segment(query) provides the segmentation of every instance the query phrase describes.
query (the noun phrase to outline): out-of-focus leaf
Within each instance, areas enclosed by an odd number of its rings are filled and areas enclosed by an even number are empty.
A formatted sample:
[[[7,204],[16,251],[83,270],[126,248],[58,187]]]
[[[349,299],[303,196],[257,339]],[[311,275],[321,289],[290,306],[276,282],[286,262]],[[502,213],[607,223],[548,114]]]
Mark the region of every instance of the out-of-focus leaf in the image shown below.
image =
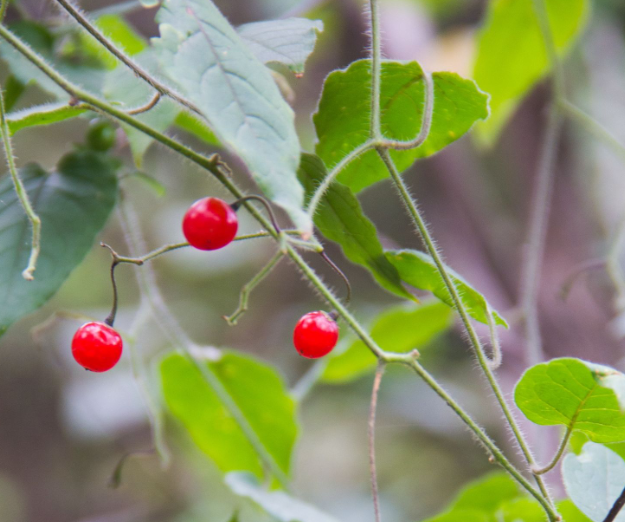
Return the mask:
[[[506,0],[490,0],[484,28],[479,33],[477,54],[474,69],[474,77],[479,87],[490,94],[491,117],[476,127],[475,135],[486,145],[494,143],[501,130],[511,116],[522,99],[529,91],[549,70],[548,57],[532,1]],[[590,0],[546,0],[552,34],[559,53],[562,57],[580,34],[588,17]]]
[[[264,63],[276,63],[284,65],[297,74],[303,74],[306,60],[313,51],[317,40],[317,34],[323,31],[323,23],[318,20],[311,20],[303,18],[291,18],[287,19],[248,23],[238,27],[237,31],[244,41],[260,61]]]
[[[234,152],[244,161],[255,180],[268,198],[286,210],[297,227],[304,232],[312,232],[312,222],[302,208],[304,192],[297,179],[297,170],[300,158],[300,147],[294,124],[294,113],[282,97],[269,70],[255,57],[236,32],[210,0],[165,0],[157,15],[161,36],[153,40],[165,73],[198,108],[207,119],[220,142]]]
[[[179,113],[174,122],[175,125],[205,142],[212,145],[220,145],[218,140],[208,125],[197,116],[184,110]]]
[[[25,85],[20,81],[13,75],[9,75],[5,82],[4,89],[5,109],[7,112],[12,110],[12,109],[19,99],[25,90]]]
[[[25,128],[35,126],[48,125],[56,123],[79,116],[87,111],[86,110],[75,106],[71,106],[66,103],[53,102],[48,104],[37,106],[22,110],[9,113],[7,117],[10,132],[12,135]]]
[[[449,306],[453,308],[453,302],[432,258],[425,253],[413,250],[386,251],[386,257],[398,271],[402,281],[416,288],[432,292],[435,296]],[[488,305],[485,297],[467,283],[461,276],[451,269],[447,268],[458,290],[462,300],[470,316],[483,323],[488,323]],[[493,315],[495,323],[507,327],[506,321],[494,310]]]
[[[378,283],[387,290],[401,297],[414,301],[416,300],[402,285],[397,269],[386,259],[374,225],[363,213],[361,205],[350,189],[337,182],[330,186],[315,215],[315,225],[325,237],[340,244],[346,257],[351,261],[368,269]],[[298,175],[299,179],[306,191],[306,197],[310,198],[317,186],[328,174],[320,158],[310,154],[303,154]]]
[[[171,354],[161,362],[161,376],[165,400],[170,410],[183,424],[198,447],[212,459],[222,472],[238,471],[248,471],[259,477],[263,477],[263,463],[234,418],[192,362],[180,354]],[[288,392],[283,381],[273,368],[250,357],[231,352],[224,352],[214,360],[201,362],[216,376],[248,422],[265,448],[283,472],[289,474],[291,456],[297,433],[295,404]]]
[[[371,335],[382,349],[394,352],[406,352],[424,347],[436,337],[448,329],[451,325],[452,315],[450,308],[437,301],[418,305],[398,306],[384,312],[375,320],[371,329]],[[376,365],[377,359],[361,340],[349,343],[345,351],[331,358],[323,374],[322,379],[327,382],[344,382],[355,378],[374,369]]]
[[[563,522],[592,522],[586,515],[579,510],[571,500],[565,500],[557,503],[557,508],[559,513],[563,518]]]
[[[593,442],[616,442],[625,440],[625,413],[619,403],[617,392],[625,381],[625,376],[615,370],[572,358],[561,358],[533,366],[524,373],[515,390],[515,402],[528,419],[539,425],[561,425],[584,432]]]
[[[589,442],[584,445],[582,452],[579,456],[572,454],[566,456],[562,465],[562,474],[566,490],[573,503],[593,522],[603,522],[612,506],[625,487],[625,461],[603,445]],[[625,522],[625,511],[621,511],[614,522]]]
[[[280,491],[270,491],[263,487],[254,476],[248,473],[233,473],[228,474],[225,479],[226,483],[236,495],[250,499],[278,521],[285,522],[339,522],[335,518],[323,513],[316,508]]]
[[[316,151],[329,170],[356,148],[366,142],[370,135],[370,101],[371,79],[369,60],[360,60],[352,63],[347,69],[332,72],[325,81],[318,111],[313,117],[318,139]],[[432,75],[434,99],[432,121],[429,135],[420,147],[405,151],[391,151],[391,155],[398,169],[404,171],[413,164],[416,159],[432,155],[464,135],[476,121],[488,117],[488,96],[480,91],[472,80],[463,79],[455,73],[437,72]],[[415,138],[421,129],[425,99],[425,85],[422,68],[415,62],[404,63],[388,61],[382,63],[381,90],[381,119],[382,131],[387,138],[399,140],[410,140]],[[356,192],[388,177],[388,171],[375,151],[370,151],[353,160],[336,178]]]
[[[0,336],[16,320],[42,306],[60,287],[75,267],[83,260],[106,221],[116,201],[117,183],[114,162],[104,155],[87,151],[80,151],[66,155],[59,163],[55,172],[48,173],[35,163],[25,166],[20,173],[34,209],[42,221],[41,251],[33,281],[24,280],[21,273],[28,263],[31,239],[31,227],[18,200],[9,176],[4,177],[0,183],[0,285]]]

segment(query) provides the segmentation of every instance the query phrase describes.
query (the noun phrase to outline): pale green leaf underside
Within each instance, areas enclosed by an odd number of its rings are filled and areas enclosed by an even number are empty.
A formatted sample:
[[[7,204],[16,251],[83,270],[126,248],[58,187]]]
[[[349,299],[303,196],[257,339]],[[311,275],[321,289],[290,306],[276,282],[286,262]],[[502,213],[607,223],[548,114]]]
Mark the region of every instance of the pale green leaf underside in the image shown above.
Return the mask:
[[[316,152],[330,169],[356,148],[366,142],[370,135],[370,101],[371,79],[369,60],[360,60],[352,63],[347,69],[332,72],[326,79],[318,109],[313,118],[318,140]],[[462,78],[455,73],[437,72],[432,75],[434,87],[434,100],[432,122],[430,132],[424,143],[416,149],[405,151],[392,151],[391,155],[398,169],[403,171],[410,167],[416,159],[432,155],[468,132],[475,122],[488,116],[488,97],[478,89],[473,81]],[[381,92],[381,122],[383,134],[389,139],[408,140],[415,138],[421,129],[425,98],[425,84],[421,67],[417,62],[404,63],[387,61],[382,63]],[[353,160],[341,173],[337,179],[357,192],[389,176],[387,170],[375,151],[370,151]]]
[[[245,43],[260,61],[266,64],[271,63],[283,64],[297,74],[303,74],[306,60],[313,51],[317,40],[317,34],[323,31],[323,23],[318,20],[312,20],[301,18],[291,18],[278,20],[255,22],[238,26],[237,31]]]
[[[312,225],[308,216],[303,210],[303,190],[296,177],[300,156],[300,147],[294,124],[294,113],[281,96],[270,72],[251,52],[240,37],[210,0],[166,0],[158,12],[161,37],[152,40],[158,52],[164,72],[199,109],[206,118],[221,143],[229,148],[241,158],[264,193],[273,201],[284,208],[297,226],[304,231],[311,231]]]
[[[171,354],[161,362],[161,375],[164,397],[169,409],[183,424],[198,447],[212,459],[222,472],[247,471],[260,478],[263,478],[263,464],[234,418],[194,365],[181,354]],[[289,472],[292,451],[297,433],[295,405],[283,381],[273,368],[250,357],[231,352],[225,352],[216,360],[203,363],[215,374],[247,420],[266,450],[285,474]]]
[[[422,252],[413,250],[386,251],[386,257],[398,271],[402,281],[416,288],[432,292],[435,296],[449,306],[453,308],[453,302],[444,282],[437,269],[436,265],[430,256]],[[470,316],[483,323],[488,323],[488,312],[489,306],[484,296],[468,284],[461,276],[451,269],[447,268],[466,308]],[[507,323],[494,309],[492,312],[495,323],[507,327]]]
[[[605,443],[625,440],[625,413],[622,408],[615,390],[622,386],[625,376],[614,370],[602,367],[573,358],[561,358],[537,365],[529,369],[524,373],[515,390],[515,402],[528,419],[540,425],[562,425],[584,432],[592,441]]]
[[[622,491],[625,484],[625,460],[603,445],[589,442],[584,445],[580,456],[572,454],[567,455],[563,461],[562,470],[563,479],[566,490],[573,503],[593,522],[603,522],[613,504]],[[625,511],[621,511],[614,522],[625,522]]]
[[[271,491],[262,486],[254,476],[247,473],[233,473],[226,475],[225,482],[236,495],[250,499],[278,521],[283,522],[338,522],[338,520],[320,511],[315,507],[280,491]]]
[[[315,225],[325,237],[338,243],[349,260],[366,268],[373,276],[380,286],[400,297],[414,301],[414,297],[403,287],[398,273],[394,266],[386,259],[374,225],[364,214],[358,200],[349,188],[335,182],[329,188],[321,202],[314,217]],[[306,191],[306,198],[310,198],[316,188],[328,174],[323,163],[317,156],[303,153],[298,176]]]
[[[492,145],[522,99],[529,91],[549,70],[548,59],[543,40],[534,9],[534,3],[530,0],[490,0],[485,24],[478,37],[478,46],[474,70],[474,78],[481,89],[490,94],[491,118],[476,125],[475,136],[485,145]],[[589,0],[546,0],[553,37],[560,56],[564,55],[584,28],[589,8]]]
[[[72,271],[83,259],[92,246],[97,235],[103,227],[116,202],[117,178],[109,159],[100,154],[89,152],[76,152],[65,156],[60,162],[55,172],[47,173],[39,165],[31,164],[21,169],[20,173],[34,209],[42,221],[41,251],[33,281],[25,281],[20,273],[27,265],[30,252],[31,234],[30,224],[17,198],[10,177],[6,175],[0,183],[0,295],[0,335],[16,320],[42,306],[60,287]]]
[[[405,353],[415,349],[420,349],[427,345],[451,326],[452,318],[452,313],[449,307],[437,300],[419,305],[403,305],[391,308],[378,316],[373,323],[371,330],[371,336],[381,348],[392,352]],[[346,382],[367,373],[376,367],[377,359],[361,340],[356,340],[347,344],[344,351],[334,351],[338,353],[331,358],[322,376],[323,380],[327,382]]]

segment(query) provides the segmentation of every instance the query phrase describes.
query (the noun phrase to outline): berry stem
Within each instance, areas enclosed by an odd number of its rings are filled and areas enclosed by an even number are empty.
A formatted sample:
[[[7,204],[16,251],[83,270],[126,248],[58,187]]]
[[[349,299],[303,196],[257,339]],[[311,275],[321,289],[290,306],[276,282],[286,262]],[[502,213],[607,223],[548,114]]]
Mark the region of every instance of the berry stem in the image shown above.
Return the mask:
[[[273,227],[277,235],[281,234],[281,229],[278,224],[274,213],[269,203],[266,199],[261,196],[257,195],[247,195],[240,198],[236,201],[230,205],[235,212],[240,208],[241,204],[247,201],[254,200],[260,202],[266,209]]]
[[[343,280],[346,286],[347,292],[344,302],[345,306],[347,306],[350,304],[352,295],[352,289],[349,280],[345,274],[329,257],[325,251],[322,251],[318,253],[324,260]]]
[[[113,303],[112,308],[110,313],[104,321],[106,325],[113,327],[117,312],[118,306],[118,290],[115,277],[115,270],[118,264],[120,263],[118,254],[108,244],[104,243],[100,243],[100,246],[108,249],[112,257],[112,261],[110,270],[110,274],[113,292]]]
[[[385,368],[385,363],[379,362],[378,366],[375,374],[370,405],[370,409],[368,427],[368,435],[369,457],[372,497],[374,506],[375,518],[375,522],[381,522],[381,517],[379,501],[379,496],[377,476],[375,445],[375,427],[378,396],[381,383]]]

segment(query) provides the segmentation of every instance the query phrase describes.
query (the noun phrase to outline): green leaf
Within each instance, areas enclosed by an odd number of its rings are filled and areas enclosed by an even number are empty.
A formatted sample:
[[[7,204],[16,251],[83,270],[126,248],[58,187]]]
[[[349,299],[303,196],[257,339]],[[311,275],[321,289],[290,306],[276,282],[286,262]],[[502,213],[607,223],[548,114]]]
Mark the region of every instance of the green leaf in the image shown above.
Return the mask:
[[[360,60],[352,63],[347,69],[332,72],[325,81],[318,111],[313,117],[318,139],[316,152],[330,169],[356,148],[366,142],[370,136],[370,100],[371,78],[369,60]],[[464,135],[476,121],[488,117],[487,96],[478,89],[473,81],[464,79],[454,73],[439,72],[432,74],[434,98],[432,121],[429,135],[421,147],[406,151],[390,151],[398,170],[403,171],[410,167],[416,159],[432,155]],[[381,88],[382,130],[387,138],[401,140],[415,139],[421,129],[425,98],[425,84],[421,67],[417,62],[404,63],[388,61],[382,64]],[[387,170],[375,151],[370,151],[353,160],[341,173],[337,179],[357,192],[389,176]]]
[[[490,94],[491,116],[489,120],[478,125],[475,134],[485,145],[492,145],[522,99],[541,78],[549,72],[548,58],[532,1],[506,0],[490,0],[484,27],[479,34],[477,54],[474,69],[474,77],[479,87]],[[587,20],[590,2],[586,0],[546,0],[552,34],[560,56],[564,56],[583,29]]]
[[[75,267],[83,260],[106,221],[116,202],[117,182],[114,166],[111,159],[101,154],[87,151],[81,151],[67,154],[60,162],[55,172],[47,173],[39,165],[31,164],[21,169],[20,173],[34,209],[42,221],[41,249],[34,281],[25,281],[20,273],[27,264],[30,251],[31,232],[30,225],[18,201],[10,178],[6,176],[0,183],[0,269],[0,335],[4,332],[13,322],[43,305],[60,287]]]
[[[571,500],[565,500],[557,503],[557,508],[559,513],[563,518],[563,522],[592,522],[588,517],[579,510]]]
[[[625,376],[615,370],[572,358],[561,358],[537,365],[529,369],[524,373],[515,390],[515,402],[528,419],[539,425],[562,425],[584,432],[593,442],[616,442],[625,440],[625,413],[621,406],[616,392],[625,381]]]
[[[394,250],[386,252],[386,257],[398,271],[402,281],[416,288],[432,292],[436,297],[449,306],[453,308],[453,302],[432,258],[425,253],[413,250]],[[469,315],[478,321],[488,324],[488,304],[485,297],[467,283],[459,274],[447,267]],[[507,322],[494,309],[492,312],[495,323],[507,327]]]
[[[491,518],[486,513],[475,510],[455,510],[450,512],[441,514],[427,520],[424,522],[491,522]]]
[[[225,479],[226,483],[236,495],[250,499],[278,521],[285,522],[339,522],[335,518],[323,513],[316,508],[280,491],[269,491],[261,485],[255,477],[247,473],[233,473],[228,474]]]
[[[371,329],[371,335],[382,349],[396,352],[408,352],[425,346],[450,327],[452,318],[451,310],[444,304],[436,301],[418,305],[398,306],[384,312],[375,321]],[[344,382],[360,376],[375,368],[377,360],[361,340],[357,340],[347,345],[346,350],[331,358],[323,374],[322,379],[327,382]]]
[[[25,85],[13,75],[7,76],[4,87],[5,111],[11,111],[14,106],[18,101],[21,96],[25,90]]]
[[[349,260],[368,269],[381,287],[401,297],[414,301],[416,300],[402,285],[397,269],[386,259],[374,225],[363,213],[361,205],[350,189],[338,183],[332,183],[321,202],[315,215],[315,225],[325,237],[338,243]],[[310,198],[319,184],[328,174],[320,158],[310,154],[303,154],[298,175],[299,179],[306,191],[306,198]]]
[[[171,354],[161,362],[161,376],[165,400],[170,410],[183,424],[198,447],[212,459],[222,472],[236,471],[249,471],[259,478],[263,478],[263,465],[259,457],[232,415],[194,365],[185,357],[179,354]],[[250,357],[226,351],[214,360],[204,362],[219,380],[246,419],[267,451],[285,474],[289,471],[291,456],[297,433],[295,404],[283,381],[273,368]]]
[[[571,500],[592,522],[603,522],[612,506],[625,487],[625,461],[618,455],[602,445],[589,442],[583,448],[581,455],[568,454],[565,458],[562,465],[562,472],[565,488]],[[616,517],[615,522],[625,522],[625,510]]]
[[[70,119],[84,114],[87,110],[77,107],[68,105],[67,103],[57,102],[53,102],[10,113],[6,116],[9,126],[9,130],[12,135],[25,128],[36,126],[49,125]]]
[[[312,232],[311,220],[302,208],[304,194],[296,175],[300,157],[300,147],[294,124],[294,113],[282,97],[270,72],[250,51],[236,32],[210,0],[165,0],[157,16],[160,26],[161,38],[153,39],[166,74],[197,107],[207,119],[220,142],[229,148],[241,158],[264,193],[274,202],[286,210],[296,226],[304,232]]]
[[[313,51],[317,40],[317,34],[323,31],[323,23],[318,20],[311,20],[303,18],[284,19],[249,23],[238,27],[237,31],[243,40],[261,62],[266,63],[275,63],[284,65],[297,74],[303,74],[306,60]]]
[[[545,511],[536,500],[528,498],[519,498],[502,504],[497,511],[497,522],[545,522],[546,518]]]
[[[219,145],[219,141],[206,123],[197,116],[187,111],[181,111],[175,119],[174,124],[181,129],[191,134],[201,140],[212,145]]]

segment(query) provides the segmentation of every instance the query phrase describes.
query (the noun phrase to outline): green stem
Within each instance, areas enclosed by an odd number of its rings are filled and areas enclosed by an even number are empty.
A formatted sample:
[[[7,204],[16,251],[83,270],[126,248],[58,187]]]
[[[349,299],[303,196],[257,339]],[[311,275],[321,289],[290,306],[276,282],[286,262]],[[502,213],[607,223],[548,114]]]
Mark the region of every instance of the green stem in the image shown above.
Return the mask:
[[[542,468],[532,469],[532,472],[536,475],[541,475],[546,473],[552,470],[556,466],[563,454],[567,446],[571,436],[573,432],[573,422],[569,427],[568,427],[556,453],[550,463],[543,467]]]
[[[529,465],[534,465],[534,458],[514,418],[490,365],[481,342],[472,324],[465,306],[461,299],[453,281],[444,264],[441,256],[428,230],[424,220],[404,182],[391,159],[387,150],[378,148],[378,153],[385,164],[414,223],[418,232],[435,264],[455,307],[459,314],[481,368],[484,373],[493,392],[503,412],[509,426],[523,453]],[[546,499],[550,499],[546,486],[540,477],[536,477],[539,488]],[[547,500],[550,505],[551,500]]]
[[[386,365],[382,362],[379,362],[374,379],[370,404],[370,409],[368,427],[368,442],[371,486],[375,517],[375,522],[381,522],[381,515],[379,501],[379,490],[378,486],[375,447],[375,429],[377,405],[380,386]]]
[[[552,69],[553,96],[555,100],[565,99],[565,81],[562,66],[558,56],[557,50],[551,29],[550,24],[546,0],[533,0],[534,9],[538,22],[547,54],[548,61]]]
[[[99,31],[69,0],[56,0],[60,5],[88,32],[112,54],[119,60],[132,70],[136,75],[144,80],[148,83],[162,95],[167,96],[196,113],[200,114],[198,109],[190,102],[175,92],[170,88],[152,76],[120,50]]]
[[[2,23],[8,7],[9,0],[0,0],[0,23]]]
[[[550,522],[558,522],[560,519],[548,497],[545,493],[536,489],[532,485],[510,462],[495,444],[475,422],[454,399],[441,388],[436,381],[415,359],[411,359],[407,363],[439,396],[465,423],[477,437],[479,441],[492,456],[525,490],[539,502],[547,514]]]
[[[25,45],[7,29],[0,25],[0,35],[54,81],[72,96],[86,101],[96,110],[108,116],[128,124],[212,173],[235,198],[241,198],[244,194],[223,171],[224,168],[217,155],[207,158],[165,135],[156,131],[132,117],[101,101],[78,88],[49,66],[40,56]],[[299,269],[376,357],[390,363],[412,364],[414,358],[413,354],[394,354],[383,351],[360,324],[326,286],[319,277],[292,246],[286,244],[286,252]],[[156,285],[155,278],[147,266],[139,272],[142,291],[151,304],[165,333],[177,346],[194,346],[168,311],[163,299]],[[455,403],[433,377],[429,376],[426,382],[438,394],[454,406],[454,410],[481,441],[490,440],[487,434],[473,421],[469,422],[470,416]],[[247,209],[273,239],[280,240],[268,219],[249,202],[244,202]],[[498,460],[527,491],[533,493],[533,488],[504,456],[498,450]],[[190,355],[192,361],[203,375],[210,371],[206,365],[201,365]],[[137,234],[130,234],[131,239],[129,249],[140,243],[133,238]],[[422,377],[424,371],[417,363],[418,372]],[[259,455],[265,455],[264,448],[260,449]],[[495,444],[491,442],[492,447],[496,449]]]
[[[31,224],[32,229],[31,250],[27,266],[22,273],[23,278],[30,281],[34,279],[33,273],[36,269],[38,257],[40,252],[41,220],[32,207],[27,191],[20,177],[16,164],[11,142],[11,137],[5,110],[3,89],[0,85],[0,133],[4,147],[5,155],[9,170],[17,196]]]
[[[323,197],[330,186],[347,165],[354,161],[357,157],[374,148],[375,143],[371,139],[353,150],[340,161],[326,176],[322,182],[315,191],[309,203],[307,210],[308,213],[311,218],[315,215],[317,209]]]
[[[282,258],[284,254],[279,251],[274,255],[266,265],[262,268],[260,272],[255,275],[241,290],[239,304],[236,310],[229,316],[223,316],[229,325],[233,326],[237,324],[239,317],[247,311],[248,307],[249,296],[256,286],[265,279]]]
[[[378,0],[369,0],[371,40],[371,119],[370,136],[372,140],[376,141],[381,138],[381,117],[380,103],[381,87],[381,64],[382,50],[379,9]]]

